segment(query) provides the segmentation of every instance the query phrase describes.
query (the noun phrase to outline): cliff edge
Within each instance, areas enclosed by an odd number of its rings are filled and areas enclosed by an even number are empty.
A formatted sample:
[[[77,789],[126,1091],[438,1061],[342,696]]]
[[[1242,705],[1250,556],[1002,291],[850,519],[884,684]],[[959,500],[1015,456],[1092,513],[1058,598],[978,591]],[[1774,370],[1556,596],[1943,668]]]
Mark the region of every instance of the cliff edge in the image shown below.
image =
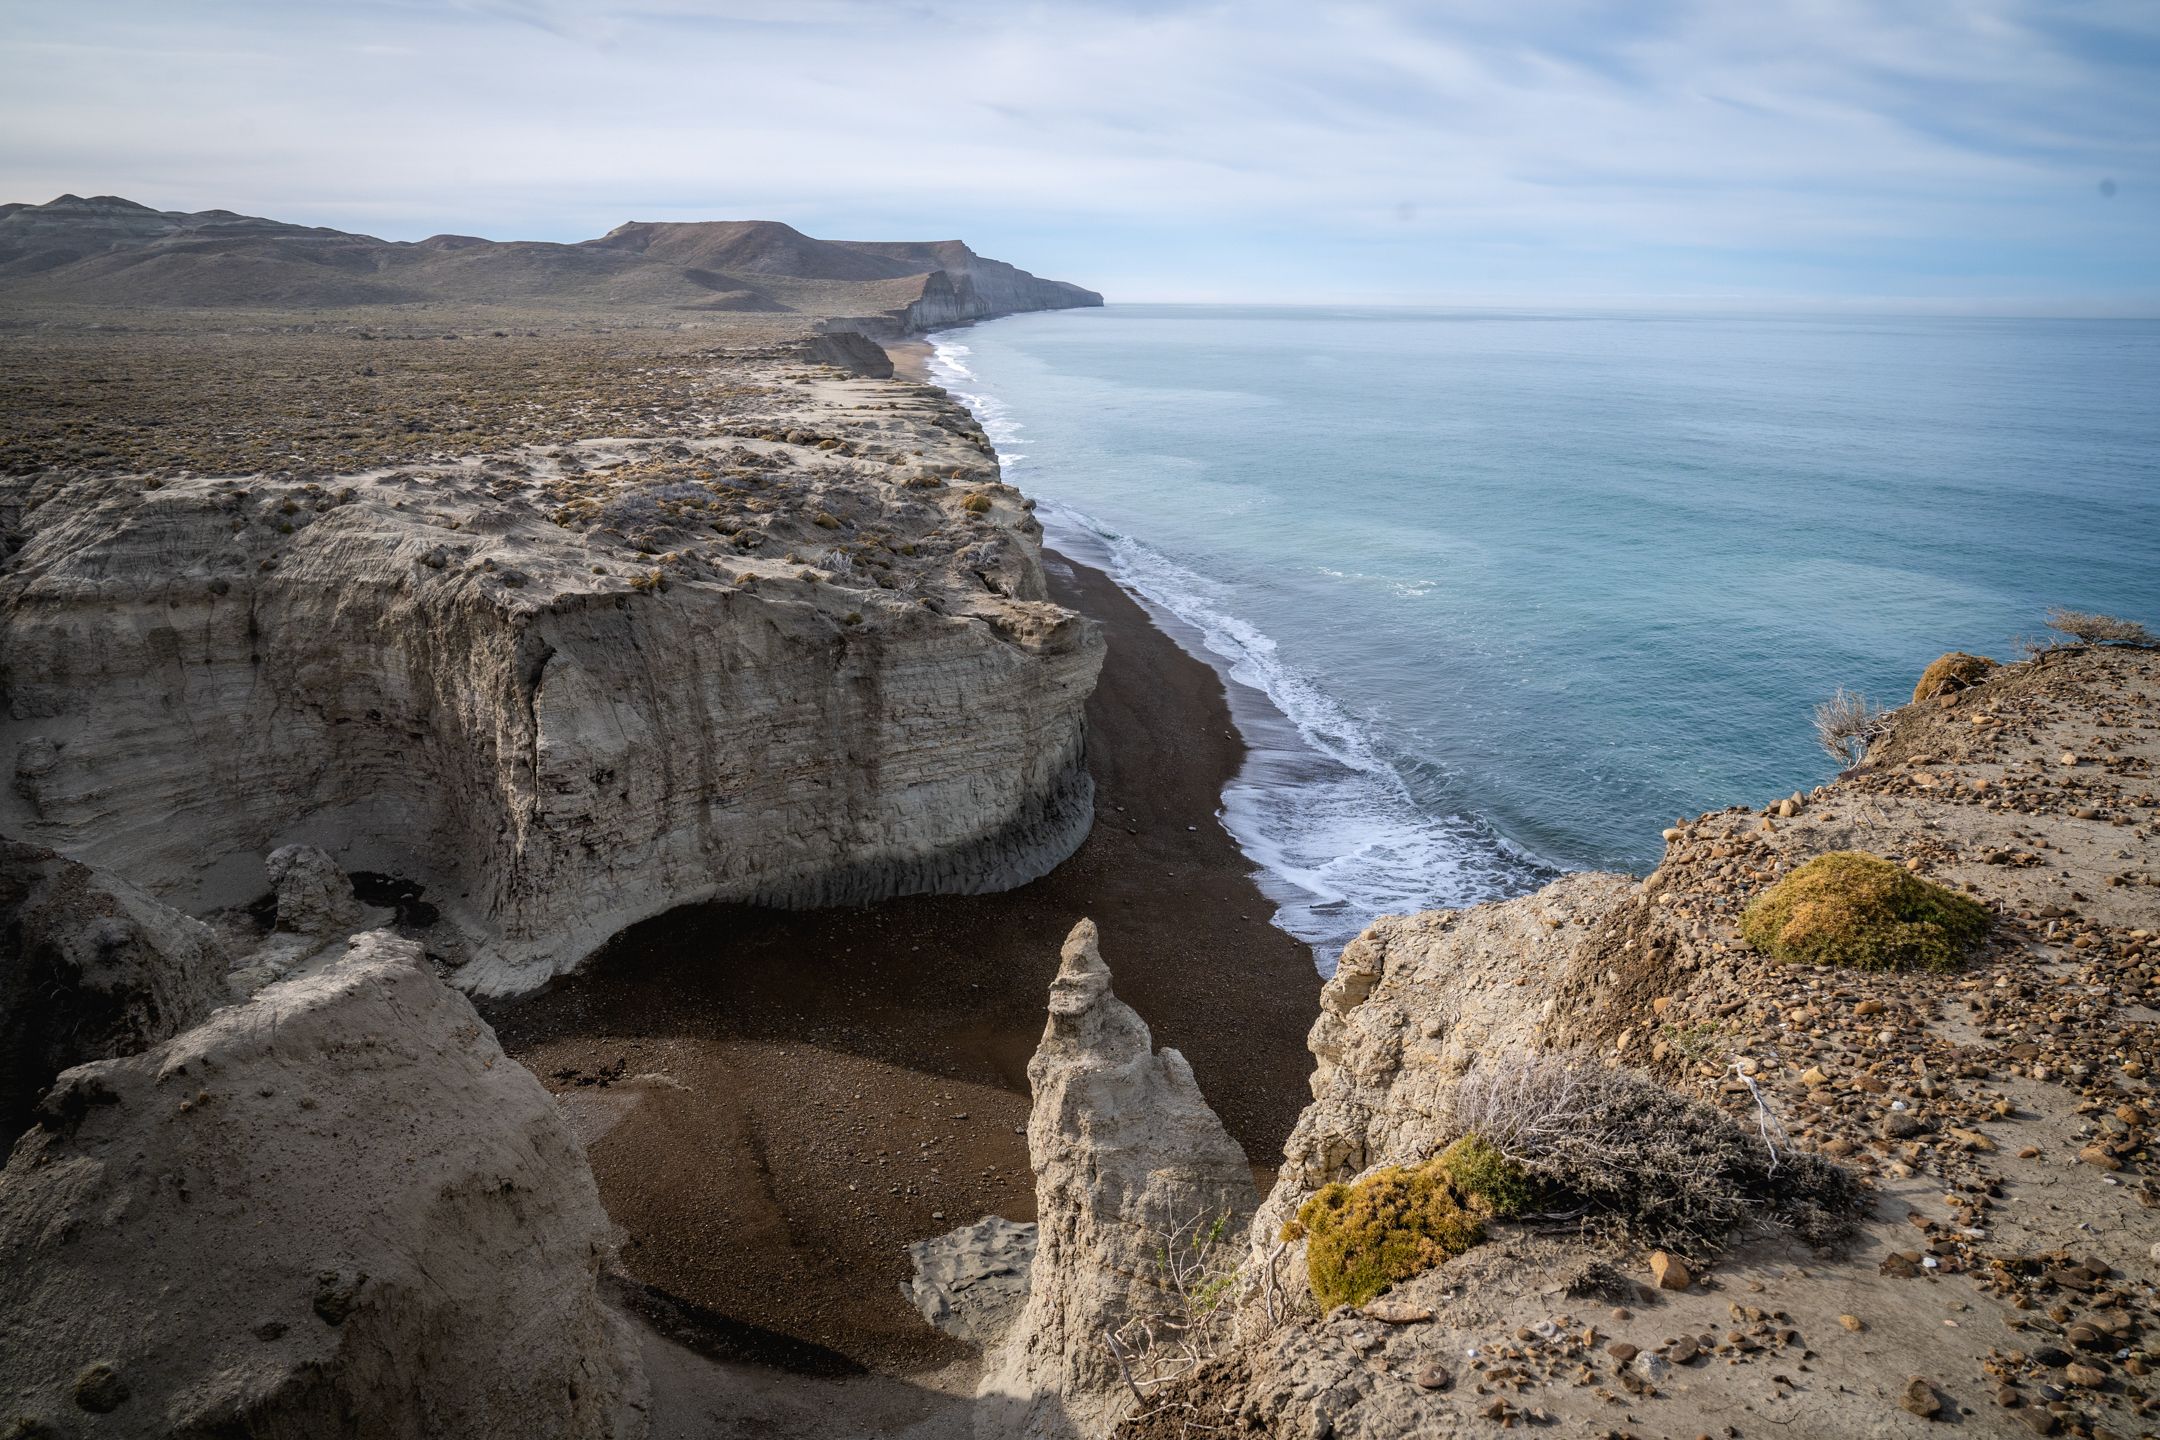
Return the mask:
[[[561,971],[633,921],[696,900],[803,906],[1013,887],[1045,872],[1080,844],[1093,817],[1081,713],[1103,657],[1096,625],[1046,600],[1036,521],[967,414],[937,391],[861,378],[777,349],[645,366],[690,395],[630,416],[638,437],[515,444],[340,472],[335,435],[266,472],[103,473],[47,468],[0,480],[8,552],[0,569],[0,746],[14,778],[0,798],[0,828],[121,876],[192,913],[254,900],[262,854],[295,841],[322,846],[345,870],[397,875],[443,917],[430,946],[461,966],[458,983],[489,994],[524,990]],[[571,424],[584,402],[574,387],[552,401]]]
[[[1227,1292],[1236,1323],[1119,1421],[1084,1415],[1078,1433],[1136,1440],[1224,1432],[1319,1439],[1475,1435],[1522,1425],[1601,1435],[1928,1434],[1947,1422],[1986,1435],[2131,1435],[2160,1420],[2153,1378],[2160,1327],[2160,1095],[2160,864],[2160,650],[2070,644],[2010,666],[1980,665],[1873,726],[1863,760],[1829,786],[1675,823],[1663,864],[1647,878],[1578,874],[1506,903],[1378,920],[1346,950],[1311,1034],[1313,1092]],[[1013,1347],[1058,1291],[1102,1281],[1039,1272]]]

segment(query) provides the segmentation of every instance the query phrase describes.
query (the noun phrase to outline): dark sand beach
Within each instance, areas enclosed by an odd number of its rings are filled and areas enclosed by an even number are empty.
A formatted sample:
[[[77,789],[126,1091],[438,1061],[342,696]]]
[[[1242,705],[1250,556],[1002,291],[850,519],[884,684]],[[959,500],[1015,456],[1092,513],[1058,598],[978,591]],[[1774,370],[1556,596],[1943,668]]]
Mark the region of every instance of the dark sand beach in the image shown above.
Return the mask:
[[[709,1353],[824,1374],[916,1372],[960,1357],[962,1348],[929,1330],[900,1295],[908,1244],[989,1213],[1033,1218],[1026,1146],[1027,1062],[1039,1038],[1060,942],[1076,919],[1094,917],[1120,993],[1149,1021],[1157,1042],[1183,1051],[1208,1097],[1259,1169],[1270,1168],[1307,1095],[1305,1042],[1319,983],[1307,947],[1273,927],[1250,864],[1215,818],[1220,792],[1244,758],[1217,673],[1179,648],[1104,574],[1048,556],[1054,596],[1106,625],[1109,657],[1088,712],[1098,815],[1088,842],[1048,877],[1003,895],[903,899],[861,909],[794,913],[719,906],[684,909],[627,931],[576,975],[541,993],[489,1011],[506,1047],[560,1094],[584,1135],[609,1213],[628,1233],[623,1265],[647,1289],[639,1306],[665,1330]]]

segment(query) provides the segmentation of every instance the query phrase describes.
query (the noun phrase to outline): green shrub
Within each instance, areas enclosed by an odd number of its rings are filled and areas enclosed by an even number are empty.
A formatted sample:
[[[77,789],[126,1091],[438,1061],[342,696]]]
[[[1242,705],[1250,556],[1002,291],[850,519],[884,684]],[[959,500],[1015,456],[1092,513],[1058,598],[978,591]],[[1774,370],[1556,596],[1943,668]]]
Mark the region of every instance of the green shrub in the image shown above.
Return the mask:
[[[1925,669],[1913,691],[1913,701],[1918,702],[1963,689],[1980,682],[1996,667],[1996,663],[1987,657],[1960,652],[1950,652],[1938,658]]]
[[[1478,1209],[1495,1218],[1510,1219],[1536,1207],[1540,1188],[1526,1169],[1480,1135],[1472,1133],[1462,1136],[1441,1152],[1436,1161],[1454,1187]]]
[[[968,496],[963,502],[963,508],[968,512],[974,514],[985,514],[993,508],[993,503],[988,496],[977,493]]]
[[[1742,937],[1762,952],[1780,960],[1866,969],[1955,968],[1985,936],[1992,918],[1981,904],[1914,876],[1891,862],[1863,852],[1829,852],[1804,864],[1753,901],[1741,915]]]
[[[1306,1237],[1308,1273],[1313,1293],[1324,1308],[1365,1303],[1385,1288],[1470,1249],[1484,1238],[1482,1222],[1451,1184],[1443,1161],[1436,1159],[1415,1167],[1388,1167],[1351,1184],[1330,1183],[1304,1203],[1283,1238]]]

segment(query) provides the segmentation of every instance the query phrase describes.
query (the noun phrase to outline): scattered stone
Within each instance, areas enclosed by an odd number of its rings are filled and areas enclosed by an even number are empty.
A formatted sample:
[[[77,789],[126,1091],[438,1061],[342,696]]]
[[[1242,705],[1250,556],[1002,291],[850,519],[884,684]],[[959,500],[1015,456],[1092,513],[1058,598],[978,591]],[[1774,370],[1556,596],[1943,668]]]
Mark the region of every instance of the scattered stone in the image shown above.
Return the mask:
[[[74,1402],[82,1409],[97,1414],[105,1414],[116,1410],[130,1398],[131,1388],[110,1361],[99,1360],[86,1365],[78,1372],[73,1383]]]
[[[1661,1250],[1653,1253],[1650,1258],[1649,1266],[1653,1283],[1661,1290],[1681,1291],[1687,1289],[1693,1281],[1693,1276],[1685,1264],[1667,1252]]]
[[[1925,1418],[1934,1419],[1942,1408],[1941,1399],[1930,1384],[1922,1377],[1911,1377],[1898,1398],[1900,1407],[1913,1414]]]

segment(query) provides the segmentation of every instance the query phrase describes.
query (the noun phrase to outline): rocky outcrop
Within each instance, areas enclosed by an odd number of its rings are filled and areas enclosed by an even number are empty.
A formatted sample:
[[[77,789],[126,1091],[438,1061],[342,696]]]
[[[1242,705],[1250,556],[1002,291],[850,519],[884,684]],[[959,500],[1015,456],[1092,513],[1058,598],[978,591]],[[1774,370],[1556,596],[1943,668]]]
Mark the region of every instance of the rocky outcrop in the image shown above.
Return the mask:
[[[1067,939],[1050,996],[1048,1025],[1028,1072],[1034,1099],[1027,1133],[1039,1215],[1039,1239],[1022,1316],[986,1364],[978,1433],[1001,1436],[1104,1436],[1131,1407],[1131,1395],[1104,1336],[1135,1315],[1167,1305],[1159,1256],[1167,1240],[1182,1228],[1223,1218],[1226,1250],[1244,1224],[1255,1199],[1249,1163],[1201,1096],[1187,1063],[1175,1049],[1154,1050],[1146,1023],[1114,995],[1092,921],[1082,920]]]
[[[1644,879],[1580,874],[1508,902],[1378,921],[1347,949],[1312,1033],[1314,1099],[1291,1136],[1278,1182],[1256,1216],[1240,1281],[1237,1341],[1119,1431],[1126,1440],[1220,1432],[1337,1440],[1484,1434],[1508,1426],[1603,1434],[1622,1406],[1635,1433],[1713,1434],[1738,1411],[1790,1433],[1920,1436],[1953,1419],[1978,1434],[2134,1433],[2151,1420],[2146,1398],[2093,1357],[2135,1376],[2154,1364],[2149,1213],[2160,1204],[2160,1043],[2153,840],[2160,835],[2160,650],[2080,646],[1987,671],[1896,712],[1857,766],[1828,786],[1675,823],[1661,865]],[[1410,1266],[1373,1302],[1321,1311],[1306,1287],[1306,1239],[1282,1227],[1322,1185],[1427,1157],[1481,1125],[1520,1147],[1548,1191],[1529,1214],[1486,1219],[1483,1242],[1423,1271]],[[1783,962],[1749,946],[1738,923],[1750,902],[1820,855],[1863,850],[1986,905],[1993,939],[1958,969],[1875,970]],[[1672,1195],[1700,1197],[1737,1182],[1741,1206],[1667,1250],[1640,1233]],[[1612,1165],[1634,1184],[1568,1188],[1564,1154]],[[1738,1141],[1747,1163],[1702,1167],[1688,1153]],[[1849,1193],[1860,1178],[1873,1188],[1855,1214]]]
[[[643,1434],[643,1384],[633,1344],[594,1289],[611,1233],[581,1152],[538,1081],[504,1055],[467,1001],[434,977],[414,944],[375,931],[322,972],[275,986],[140,1055],[77,1067],[61,1077],[0,1176],[0,1433],[280,1437],[633,1436]]]
[[[958,240],[915,244],[859,243],[852,248],[892,257],[928,269],[920,296],[910,303],[900,317],[903,328],[915,332],[1002,315],[1050,309],[1098,307],[1104,303],[1100,294],[1066,282],[1044,280],[1007,263],[980,256]]]
[[[224,999],[223,981],[230,959],[205,925],[160,905],[136,888],[61,857],[45,847],[0,839],[0,1146],[13,1139],[30,1121],[32,1106],[56,1074],[80,1063],[137,1053],[199,1020]]]
[[[461,984],[491,993],[525,989],[570,966],[628,924],[682,903],[854,904],[903,893],[992,891],[1033,880],[1076,848],[1093,818],[1081,713],[1103,656],[1097,626],[1046,601],[1034,520],[962,411],[921,388],[826,378],[786,410],[693,442],[598,442],[320,482],[40,475],[0,481],[0,512],[20,546],[0,572],[0,755],[13,761],[0,823],[196,911],[257,896],[260,855],[295,842],[320,846],[345,868],[409,876],[441,911]]]
[[[982,1348],[992,1347],[1003,1337],[1024,1304],[1037,1241],[1037,1226],[988,1215],[981,1220],[908,1246],[913,1273],[901,1290],[932,1326]]]
[[[1253,1232],[1262,1251],[1308,1196],[1323,1186],[1378,1166],[1423,1160],[1449,1138],[1436,1125],[1451,1087],[1481,1055],[1520,1052],[1544,1042],[1561,986],[1583,959],[1595,922],[1635,884],[1623,875],[1584,873],[1568,876],[1527,897],[1466,909],[1381,918],[1348,945],[1321,996],[1321,1011],[1308,1041],[1316,1063],[1310,1082],[1314,1097],[1286,1142],[1283,1166]]]
[[[271,852],[264,865],[276,900],[276,925],[279,930],[310,936],[349,933],[361,913],[348,877],[327,854],[315,846],[288,845]]]

